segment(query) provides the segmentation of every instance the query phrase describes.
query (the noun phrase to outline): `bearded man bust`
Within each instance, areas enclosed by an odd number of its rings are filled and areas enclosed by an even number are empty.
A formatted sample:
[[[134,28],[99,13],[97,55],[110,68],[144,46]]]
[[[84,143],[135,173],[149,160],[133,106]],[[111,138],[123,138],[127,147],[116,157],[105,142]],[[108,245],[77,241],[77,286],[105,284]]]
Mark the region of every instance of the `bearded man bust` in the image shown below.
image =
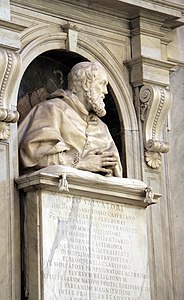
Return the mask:
[[[104,98],[107,93],[107,85],[108,83],[106,71],[100,63],[96,62],[83,62],[75,65],[70,72],[68,76],[68,90],[57,90],[51,94],[48,100],[42,102],[35,106],[19,126],[19,143],[21,167],[26,171],[41,169],[50,165],[61,165],[70,166],[82,170],[98,173],[107,176],[111,176],[122,177],[122,169],[118,151],[106,125],[99,118],[106,114]]]

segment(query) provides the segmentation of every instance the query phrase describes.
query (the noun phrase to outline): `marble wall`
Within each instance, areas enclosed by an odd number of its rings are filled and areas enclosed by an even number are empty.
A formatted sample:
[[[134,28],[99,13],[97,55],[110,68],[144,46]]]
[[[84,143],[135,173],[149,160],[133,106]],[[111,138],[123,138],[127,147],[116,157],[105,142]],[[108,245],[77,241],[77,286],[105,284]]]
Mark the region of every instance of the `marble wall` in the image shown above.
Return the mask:
[[[0,188],[1,192],[0,203],[0,241],[4,241],[0,243],[0,259],[1,263],[0,274],[0,286],[1,292],[0,297],[2,297],[2,299],[10,299],[11,292],[8,286],[6,279],[6,277],[10,278],[11,273],[11,269],[9,266],[10,250],[9,252],[10,244],[10,237],[11,233],[10,222],[10,215],[9,213],[11,209],[10,205],[10,201],[8,199],[8,184],[10,183],[8,179],[9,179],[8,172],[9,174],[8,167],[8,158],[6,154],[7,143],[3,145],[0,145],[0,162],[1,160],[0,176],[1,180],[0,181]]]
[[[172,218],[173,224],[174,243],[175,257],[175,270],[176,272],[175,277],[177,281],[177,299],[183,299],[184,295],[183,275],[184,265],[183,261],[184,253],[184,233],[183,229],[184,211],[184,205],[183,201],[184,187],[183,180],[184,182],[184,143],[184,78],[184,65],[177,68],[176,72],[171,75],[171,88],[173,95],[173,103],[171,111],[171,121],[170,144],[171,146],[169,158],[170,160],[170,175],[171,197]]]
[[[150,300],[150,283],[147,239],[146,208],[149,204],[146,200],[147,195],[144,183],[137,180],[117,178],[110,178],[84,171],[77,170],[69,167],[55,166],[51,166],[29,175],[23,175],[17,180],[19,188],[24,190],[24,238],[24,270],[25,286],[30,300],[42,299],[47,300],[55,299],[78,300],[97,300],[106,299],[127,300],[132,299]],[[58,190],[59,183],[62,179],[60,174],[66,178],[68,185],[68,191]],[[150,200],[155,202],[156,198]]]
[[[89,60],[100,60],[107,69],[110,82],[110,86],[118,111],[122,128],[123,154],[125,158],[125,165],[126,175],[131,178],[142,178],[153,187],[154,191],[163,193],[163,198],[159,205],[149,208],[148,220],[149,226],[150,260],[152,275],[152,299],[157,300],[183,300],[184,292],[182,280],[184,269],[181,258],[184,251],[184,244],[182,236],[182,227],[184,214],[182,201],[183,189],[182,185],[183,171],[183,125],[184,64],[184,28],[171,29],[182,24],[184,12],[183,0],[167,1],[160,0],[140,1],[136,0],[122,1],[109,1],[99,0],[94,3],[90,1],[65,0],[61,1],[37,0],[28,1],[24,0],[2,0],[0,11],[1,27],[0,31],[1,45],[2,61],[1,66],[0,91],[2,97],[0,101],[2,130],[7,129],[10,138],[2,138],[0,148],[1,167],[0,172],[0,257],[1,261],[0,278],[1,285],[0,296],[1,300],[20,300],[20,243],[19,236],[20,230],[19,201],[13,180],[18,176],[18,161],[17,132],[15,124],[7,124],[4,120],[11,123],[12,119],[2,116],[7,113],[12,114],[9,110],[15,111],[19,86],[23,75],[26,69],[35,57],[46,51],[52,50],[69,51],[66,41],[68,32],[61,27],[70,19],[72,26],[79,25],[78,40],[78,45],[73,48],[79,56]],[[180,64],[171,76],[171,90],[174,96],[170,119],[165,130],[170,133],[170,153],[162,156],[164,173],[161,169],[153,170],[144,163],[143,138],[138,122],[140,110],[137,94],[139,87],[146,83],[160,84],[165,87],[169,82],[169,70],[176,64]],[[12,60],[14,56],[18,57],[17,62],[12,64]],[[16,76],[10,77],[12,70],[16,70]],[[159,76],[164,72],[164,80]]]
[[[1,0],[0,7],[0,18],[4,20],[10,20],[10,5],[9,0]]]
[[[89,299],[93,300],[100,299],[110,299],[125,300],[129,298],[134,299],[140,298],[146,300],[150,300],[150,289],[146,231],[146,217],[145,210],[132,206],[95,200],[91,198],[69,195],[60,195],[46,192],[42,194],[43,257],[44,289],[44,299],[69,299],[84,300]]]

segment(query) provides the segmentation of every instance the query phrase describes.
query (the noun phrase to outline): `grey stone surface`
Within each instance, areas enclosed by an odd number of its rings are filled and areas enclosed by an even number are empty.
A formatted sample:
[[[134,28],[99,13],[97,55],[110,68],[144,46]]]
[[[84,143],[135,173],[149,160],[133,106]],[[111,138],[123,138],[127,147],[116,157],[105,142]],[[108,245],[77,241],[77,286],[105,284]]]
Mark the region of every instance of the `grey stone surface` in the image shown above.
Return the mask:
[[[177,281],[177,288],[178,300],[183,299],[184,295],[183,275],[184,265],[183,261],[184,253],[183,225],[184,213],[183,197],[184,187],[183,183],[184,177],[184,153],[183,149],[184,133],[183,129],[184,115],[184,67],[179,67],[175,73],[171,77],[171,89],[173,93],[173,103],[171,111],[171,127],[170,142],[171,146],[170,153],[170,171],[171,195],[173,219],[173,230],[175,241],[174,239],[175,247],[175,267],[176,271],[175,278]]]
[[[0,188],[1,192],[0,203],[0,261],[1,265],[0,272],[0,296],[1,300],[10,299],[10,296],[11,292],[7,284],[7,277],[10,281],[10,270],[11,272],[10,265],[10,254],[9,250],[10,244],[10,222],[9,218],[10,204],[8,198],[8,188],[7,184],[8,174],[7,160],[6,145],[1,144],[0,147],[0,159],[1,163],[0,174]]]
[[[60,195],[46,192],[42,194],[42,217],[43,239],[43,256],[44,300],[59,299],[82,299],[84,300],[89,299],[93,300],[100,299],[139,299],[146,300],[150,299],[149,278],[147,252],[145,211],[144,209],[126,205],[101,201],[97,201],[93,199],[68,195]]]
[[[17,180],[18,186],[26,192],[24,200],[24,270],[25,280],[24,285],[30,300],[40,299],[49,300],[53,299],[78,300],[96,300],[106,299],[127,300],[132,299],[150,300],[150,285],[148,261],[146,216],[146,198],[147,194],[145,190],[146,185],[141,181],[114,177],[110,178],[88,172],[60,166],[51,166],[28,175],[24,175]],[[68,190],[64,189],[63,180]]]
[[[9,0],[1,0],[0,5],[0,19],[6,20],[10,20],[10,5]]]
[[[131,58],[131,53],[135,52],[135,57],[140,55],[138,47],[130,42],[130,17],[134,18],[141,5],[144,13],[146,7],[151,9],[149,14],[144,14],[142,18],[147,19],[146,25],[141,25],[141,46],[145,53],[149,54],[147,39],[149,37],[150,45],[154,46],[150,38],[151,37],[160,39],[161,43],[155,43],[155,52],[150,52],[154,56],[160,50],[156,47],[162,48],[162,59],[170,61],[176,60],[184,61],[183,28],[165,34],[165,27],[160,26],[157,17],[163,13],[170,17],[168,26],[172,28],[172,16],[181,18],[182,7],[173,3],[184,4],[182,0],[157,0],[141,1],[137,0],[117,1],[104,0],[92,2],[86,1],[87,5],[85,10],[82,6],[84,1],[75,1],[76,6],[69,5],[72,1],[60,1],[58,6],[55,1],[39,0],[28,1],[20,0],[11,2],[11,17],[13,29],[9,21],[5,24],[6,20],[10,20],[9,1],[2,0],[0,16],[4,23],[1,33],[1,42],[4,48],[18,49],[20,45],[19,38],[15,29],[15,24],[23,25],[21,35],[21,47],[20,51],[22,63],[21,72],[9,85],[7,89],[7,96],[4,100],[9,101],[8,108],[12,106],[16,109],[17,93],[21,79],[28,65],[39,55],[43,52],[57,49],[65,54],[65,33],[61,32],[61,24],[66,24],[66,19],[82,28],[79,34],[79,46],[76,54],[93,61],[97,56],[108,68],[111,80],[111,88],[117,106],[121,124],[120,137],[118,132],[117,140],[122,139],[122,145],[125,145],[124,156],[127,167],[127,177],[132,178],[142,178],[143,168],[141,164],[141,151],[142,139],[135,118],[131,85],[129,85],[129,70],[124,66],[124,61]],[[156,267],[152,275],[152,294],[154,300],[183,300],[183,248],[183,203],[182,199],[183,191],[182,185],[183,169],[183,134],[182,130],[183,124],[183,72],[181,68],[172,79],[171,87],[174,92],[174,102],[172,110],[172,131],[170,141],[171,148],[170,152],[171,164],[171,203],[167,197],[163,198],[157,209],[154,205],[150,218],[151,227],[149,231],[150,245],[150,263]],[[1,151],[7,146],[6,155],[1,153],[1,166],[0,175],[2,182],[0,199],[2,204],[0,209],[1,215],[0,222],[1,226],[1,265],[0,276],[1,283],[0,296],[2,300],[12,299],[21,300],[20,294],[15,295],[15,289],[20,290],[20,283],[19,268],[11,267],[15,262],[19,265],[20,261],[15,253],[20,253],[19,242],[15,242],[8,237],[14,237],[14,231],[19,232],[19,226],[14,226],[14,220],[12,216],[16,209],[13,194],[14,179],[17,175],[18,163],[16,140],[16,130],[11,132],[11,144],[7,141],[3,144]],[[170,184],[163,186],[162,179],[168,181],[168,174],[156,174],[149,170],[149,180],[156,191],[167,189],[167,195],[170,195]],[[35,237],[38,232],[39,224],[38,222],[31,244],[35,247]],[[153,75],[160,79],[160,69],[156,61],[157,71]],[[147,71],[150,79],[152,79],[152,68],[148,67]],[[138,9],[134,9],[127,3],[138,4]],[[173,220],[170,206],[172,202],[173,212]],[[33,267],[33,275],[36,279],[36,271]],[[103,5],[95,10],[99,2]],[[172,278],[176,280],[173,288]],[[9,175],[5,178],[6,170],[10,176],[9,181]],[[35,92],[31,99],[35,101]],[[15,217],[17,224],[20,218]],[[174,232],[175,240],[171,239]],[[2,68],[2,75],[6,70]],[[26,105],[30,100],[26,98]],[[3,30],[6,24],[7,31]],[[139,40],[140,35],[137,30]],[[157,26],[153,25],[154,21]],[[9,249],[9,253],[5,250]],[[32,299],[40,299],[36,297]]]

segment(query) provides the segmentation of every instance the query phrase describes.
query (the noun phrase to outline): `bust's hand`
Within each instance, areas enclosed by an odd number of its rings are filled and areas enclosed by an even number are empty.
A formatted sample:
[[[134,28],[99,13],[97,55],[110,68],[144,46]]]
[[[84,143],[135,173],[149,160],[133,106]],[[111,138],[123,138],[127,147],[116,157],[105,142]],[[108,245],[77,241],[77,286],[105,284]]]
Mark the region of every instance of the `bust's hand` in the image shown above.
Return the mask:
[[[98,150],[94,150],[94,151],[89,152],[86,156],[82,157],[76,167],[79,169],[94,172],[98,172],[102,173],[106,176],[113,176],[113,170],[114,168],[117,164],[118,160],[116,156],[113,152]]]

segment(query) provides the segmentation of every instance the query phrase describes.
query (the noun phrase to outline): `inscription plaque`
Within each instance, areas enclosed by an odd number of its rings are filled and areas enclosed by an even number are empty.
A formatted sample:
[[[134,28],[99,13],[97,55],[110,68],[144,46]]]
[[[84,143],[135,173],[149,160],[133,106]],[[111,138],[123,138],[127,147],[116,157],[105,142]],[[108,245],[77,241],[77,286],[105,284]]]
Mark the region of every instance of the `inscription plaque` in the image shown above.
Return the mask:
[[[130,205],[108,202],[70,195],[61,194],[46,192],[42,192],[42,214],[43,246],[43,287],[45,300],[99,300],[103,299],[112,300],[150,300],[149,276],[147,250],[145,209]]]

